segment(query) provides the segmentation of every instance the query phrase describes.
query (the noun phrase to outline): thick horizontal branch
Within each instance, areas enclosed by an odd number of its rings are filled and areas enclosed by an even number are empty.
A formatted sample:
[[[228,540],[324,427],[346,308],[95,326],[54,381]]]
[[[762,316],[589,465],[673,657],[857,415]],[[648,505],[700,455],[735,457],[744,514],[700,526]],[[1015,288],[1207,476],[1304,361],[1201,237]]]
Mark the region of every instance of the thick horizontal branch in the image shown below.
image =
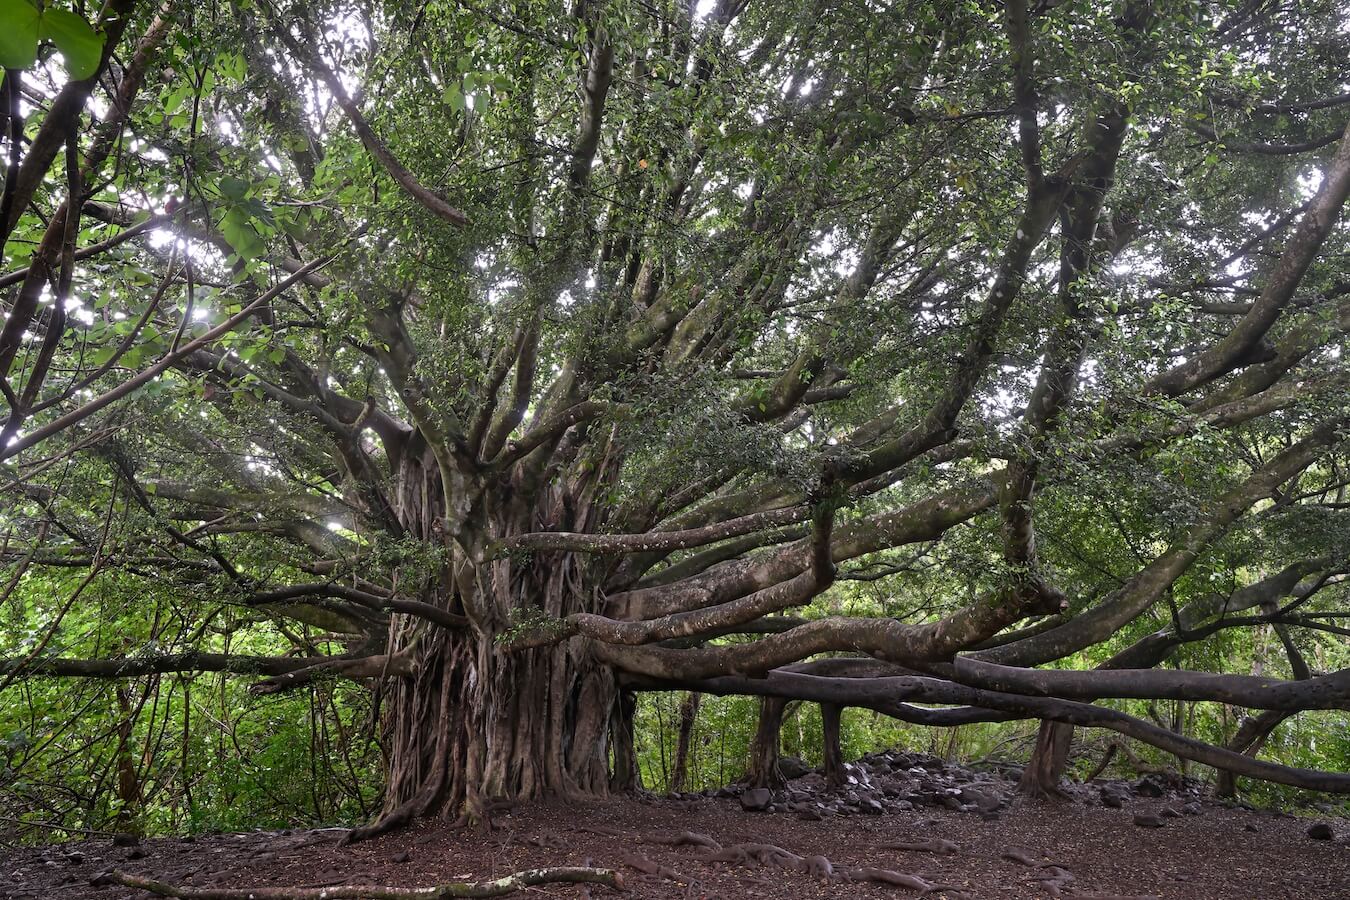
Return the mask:
[[[960,656],[952,666],[941,668],[940,673],[968,686],[1025,695],[1089,701],[1106,698],[1202,701],[1214,701],[1253,708],[1299,711],[1311,709],[1350,709],[1350,668],[1311,679],[1293,681],[1269,678],[1165,669],[1097,669],[1086,671],[1054,669],[1033,669],[1002,666]]]
[[[678,688],[716,694],[738,694],[771,696],[867,708],[885,712],[893,705],[902,701],[942,704],[960,704],[1022,716],[1048,719],[1086,727],[1102,727],[1124,734],[1172,754],[1244,776],[1306,789],[1350,794],[1350,775],[1291,767],[1262,761],[1199,741],[1150,724],[1123,712],[1069,700],[1008,694],[959,685],[938,679],[921,677],[874,678],[830,678],[778,671],[759,678],[731,677],[668,682],[662,688]]]
[[[190,652],[177,654],[151,654],[115,659],[98,659],[48,658],[0,660],[0,676],[18,672],[23,677],[75,677],[108,679],[141,677],[146,675],[191,672],[224,672],[242,675],[281,676],[321,666],[345,677],[358,678],[406,674],[403,663],[382,655],[350,658],[336,656],[296,657],[246,656],[230,654]]]
[[[805,507],[796,506],[788,508],[747,515],[704,527],[671,531],[655,531],[638,534],[594,534],[571,532],[537,532],[518,535],[500,542],[497,553],[518,550],[556,550],[595,553],[627,553],[664,550],[678,550],[701,546],[754,532],[766,528],[795,523],[809,518],[811,512]]]

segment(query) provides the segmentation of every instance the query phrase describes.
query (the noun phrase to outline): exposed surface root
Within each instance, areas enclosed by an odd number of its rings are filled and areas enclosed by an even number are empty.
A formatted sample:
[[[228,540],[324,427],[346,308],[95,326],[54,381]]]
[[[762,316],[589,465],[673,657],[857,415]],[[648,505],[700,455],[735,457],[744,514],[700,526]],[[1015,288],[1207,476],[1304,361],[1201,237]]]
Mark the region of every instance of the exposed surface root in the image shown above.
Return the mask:
[[[1015,848],[1009,848],[1000,854],[1000,858],[1006,860],[1030,867],[1038,867],[1043,864],[1027,851]]]
[[[720,849],[701,857],[704,861],[712,863],[728,863],[744,866],[773,866],[788,869],[826,880],[865,881],[889,885],[917,891],[922,895],[944,890],[955,890],[949,886],[936,885],[920,877],[894,870],[872,867],[836,868],[827,857],[816,855],[803,857],[775,845],[759,843],[741,843]],[[959,850],[952,842],[936,839],[915,847],[932,852],[950,853]]]
[[[722,845],[714,839],[707,835],[689,831],[685,831],[674,835],[644,835],[639,838],[645,842],[673,846],[691,845],[705,847],[715,852],[722,850]]]
[[[526,870],[499,878],[473,882],[453,882],[426,888],[404,888],[368,885],[343,885],[303,888],[196,888],[173,885],[156,880],[115,871],[106,876],[110,882],[144,890],[157,895],[188,900],[443,900],[447,898],[480,898],[504,896],[537,885],[558,883],[603,884],[620,889],[624,887],[622,876],[614,870],[584,867],[555,867]]]
[[[892,870],[868,867],[846,869],[841,876],[850,881],[867,881],[885,884],[919,892],[921,896],[940,891],[953,891],[957,889],[947,885],[934,884],[920,877]]]
[[[1044,866],[1045,874],[1034,876],[1032,880],[1042,882],[1051,897],[1065,897],[1064,888],[1075,880],[1075,876],[1065,868],[1055,865]]]
[[[696,884],[697,880],[669,867],[658,863],[645,856],[637,854],[621,854],[619,858],[623,864],[643,874],[648,875],[682,884],[691,885]]]
[[[895,851],[916,852],[928,852],[941,855],[950,855],[959,853],[961,849],[959,845],[951,841],[939,838],[933,838],[924,841],[914,842],[893,842],[879,845],[879,849]]]

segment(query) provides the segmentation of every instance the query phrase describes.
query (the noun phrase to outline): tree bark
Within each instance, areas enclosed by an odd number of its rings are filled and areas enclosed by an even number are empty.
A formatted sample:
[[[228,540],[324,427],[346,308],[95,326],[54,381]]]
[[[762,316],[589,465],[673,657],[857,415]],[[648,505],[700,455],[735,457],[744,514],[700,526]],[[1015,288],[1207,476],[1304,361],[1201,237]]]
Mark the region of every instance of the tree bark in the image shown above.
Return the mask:
[[[1040,724],[1034,750],[1019,783],[1019,793],[1039,800],[1063,798],[1063,793],[1059,786],[1066,769],[1073,733],[1073,725],[1043,719]]]
[[[641,774],[637,759],[635,735],[635,722],[637,703],[636,695],[633,691],[620,690],[617,696],[611,716],[612,766],[609,789],[613,792],[625,793],[642,789]]]
[[[835,704],[821,704],[823,747],[823,763],[824,773],[828,783],[835,788],[844,784],[844,764],[841,746],[841,720],[842,706]]]
[[[779,750],[781,726],[788,701],[774,697],[763,697],[761,701],[757,730],[750,747],[749,767],[746,780],[751,787],[779,787],[786,783],[779,765]]]
[[[702,696],[700,692],[689,692],[681,703],[679,729],[670,787],[671,792],[677,792],[683,790],[687,779],[689,759],[694,728]]]
[[[1266,710],[1258,715],[1246,718],[1231,741],[1226,745],[1226,749],[1255,757],[1278,726],[1294,713],[1281,710]],[[1220,769],[1215,792],[1217,797],[1228,798],[1236,797],[1237,792],[1237,777],[1232,771]]]

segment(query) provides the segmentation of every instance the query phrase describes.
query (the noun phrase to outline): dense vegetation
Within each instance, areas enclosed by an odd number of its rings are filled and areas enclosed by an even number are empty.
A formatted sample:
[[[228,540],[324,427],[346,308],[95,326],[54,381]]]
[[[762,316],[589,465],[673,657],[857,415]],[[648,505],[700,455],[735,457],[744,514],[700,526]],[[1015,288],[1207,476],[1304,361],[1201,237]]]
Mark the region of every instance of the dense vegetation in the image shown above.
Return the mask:
[[[7,831],[34,822],[62,828],[180,830],[291,822],[370,822],[363,835],[427,814],[475,821],[500,800],[778,780],[781,750],[819,761],[898,744],[948,755],[1025,759],[1027,793],[1051,795],[1080,749],[1088,767],[1120,735],[1144,765],[1196,766],[1311,791],[1350,792],[1350,233],[1341,211],[1350,192],[1350,21],[1341,2],[752,2],[243,0],[183,4],[112,0],[104,7],[0,0],[4,156],[0,468],[0,744]]]

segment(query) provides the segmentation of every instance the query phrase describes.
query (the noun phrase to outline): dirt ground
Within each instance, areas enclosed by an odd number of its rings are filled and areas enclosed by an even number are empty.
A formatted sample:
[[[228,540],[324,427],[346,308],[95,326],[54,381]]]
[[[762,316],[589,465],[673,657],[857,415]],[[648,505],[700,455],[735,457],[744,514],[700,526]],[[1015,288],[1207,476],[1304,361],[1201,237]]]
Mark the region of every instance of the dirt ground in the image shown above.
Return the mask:
[[[1134,816],[1161,811],[1168,799],[1132,799],[1122,810],[1081,803],[1040,804],[1015,800],[994,821],[948,808],[923,808],[877,816],[828,817],[814,822],[792,812],[746,812],[735,798],[695,800],[619,799],[581,805],[533,804],[498,814],[491,833],[457,830],[432,821],[364,843],[339,847],[340,830],[225,834],[186,840],[152,839],[133,847],[116,847],[104,838],[43,847],[0,850],[0,897],[16,900],[128,900],[150,896],[121,886],[95,886],[99,874],[114,869],[196,887],[323,886],[370,883],[414,887],[467,878],[482,878],[538,866],[591,864],[622,870],[631,898],[863,898],[918,896],[916,891],[886,885],[824,878],[782,868],[709,862],[705,847],[655,843],[650,839],[689,831],[705,834],[724,846],[746,843],[774,844],[802,857],[824,855],[838,872],[853,867],[884,868],[917,875],[942,888],[928,896],[1014,899],[1052,896],[1178,900],[1350,899],[1350,821],[1331,819],[1335,840],[1312,840],[1306,833],[1311,821],[1205,803],[1200,814],[1165,819],[1163,828],[1138,827]],[[878,849],[884,843],[921,841],[940,837],[961,847],[953,854]],[[553,886],[529,889],[519,896],[587,897],[580,886]],[[593,899],[624,896],[608,887],[590,887]],[[645,874],[631,864],[666,867],[665,873]],[[1012,849],[1036,866],[1002,857]]]

